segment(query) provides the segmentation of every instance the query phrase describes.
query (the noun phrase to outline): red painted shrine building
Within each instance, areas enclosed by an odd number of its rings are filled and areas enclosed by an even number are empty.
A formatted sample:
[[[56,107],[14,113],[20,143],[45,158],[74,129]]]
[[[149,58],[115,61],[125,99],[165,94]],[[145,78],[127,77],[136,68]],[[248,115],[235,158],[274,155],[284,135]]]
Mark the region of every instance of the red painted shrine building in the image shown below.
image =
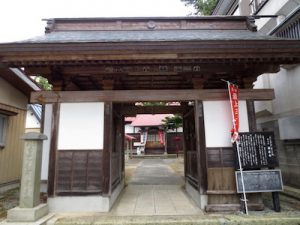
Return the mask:
[[[275,98],[273,89],[252,89],[252,84],[260,74],[277,72],[281,64],[294,64],[300,62],[300,41],[260,35],[256,30],[253,17],[185,17],[183,18],[107,18],[49,19],[44,36],[20,42],[0,44],[0,62],[2,67],[22,68],[27,76],[41,75],[47,78],[53,86],[53,91],[40,91],[31,95],[31,103],[39,103],[44,105],[44,132],[50,139],[44,143],[44,153],[49,164],[48,170],[41,176],[48,181],[48,200],[50,211],[108,211],[124,187],[124,118],[138,114],[181,114],[183,118],[183,126],[185,177],[186,189],[200,207],[209,211],[239,207],[239,196],[236,192],[234,173],[234,154],[230,139],[231,120],[227,86],[221,79],[228,80],[240,86],[240,131],[256,131],[254,101],[267,101]],[[152,102],[180,102],[180,105],[148,107],[136,106],[135,102]],[[260,210],[264,207],[256,193],[249,196],[249,208]]]

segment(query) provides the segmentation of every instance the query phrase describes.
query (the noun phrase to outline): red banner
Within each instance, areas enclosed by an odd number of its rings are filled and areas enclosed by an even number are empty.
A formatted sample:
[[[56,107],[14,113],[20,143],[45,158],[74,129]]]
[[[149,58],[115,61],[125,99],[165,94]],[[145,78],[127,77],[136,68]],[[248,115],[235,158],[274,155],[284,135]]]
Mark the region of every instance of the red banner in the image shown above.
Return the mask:
[[[239,91],[238,86],[230,83],[228,82],[229,93],[230,97],[231,109],[232,113],[233,127],[231,131],[232,132],[232,136],[231,141],[234,142],[238,139],[239,125],[239,98],[238,100]]]
[[[159,140],[160,144],[164,144],[164,132],[162,131],[158,131]]]

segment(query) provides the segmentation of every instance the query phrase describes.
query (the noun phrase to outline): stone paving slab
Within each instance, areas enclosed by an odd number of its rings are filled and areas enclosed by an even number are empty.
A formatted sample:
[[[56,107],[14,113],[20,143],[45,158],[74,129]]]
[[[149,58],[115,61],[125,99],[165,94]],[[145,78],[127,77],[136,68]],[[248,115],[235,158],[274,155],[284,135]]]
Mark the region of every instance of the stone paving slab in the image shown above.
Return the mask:
[[[94,215],[78,216],[70,216],[70,215],[59,218],[53,223],[47,223],[47,225],[72,225],[70,224],[79,225],[79,224],[86,225],[134,225],[141,224],[139,225],[162,224],[195,225],[299,225],[300,221],[300,216],[291,215],[291,216],[278,214],[276,215],[260,217],[256,216],[245,216],[241,215],[225,216],[183,216],[104,216],[93,214]]]
[[[184,180],[170,168],[166,162],[168,162],[168,160],[158,159],[144,159],[144,160],[140,162],[129,181],[130,184],[145,185],[182,185],[184,184]]]
[[[128,185],[113,208],[110,213],[114,215],[120,216],[129,215],[202,215],[202,212],[196,205],[184,192],[181,186],[175,185]]]

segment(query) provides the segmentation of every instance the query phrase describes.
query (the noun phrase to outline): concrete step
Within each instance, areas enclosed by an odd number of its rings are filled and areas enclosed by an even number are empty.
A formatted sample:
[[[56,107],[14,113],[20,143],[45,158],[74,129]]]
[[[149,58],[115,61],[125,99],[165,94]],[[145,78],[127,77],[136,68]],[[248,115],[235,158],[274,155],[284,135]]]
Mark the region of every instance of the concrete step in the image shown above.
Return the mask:
[[[280,192],[280,194],[281,194],[291,197],[300,201],[300,189],[295,188],[288,186],[284,186],[284,192]]]
[[[243,215],[238,215],[218,216],[216,215],[212,216],[208,215],[204,216],[106,216],[108,215],[98,216],[93,215],[85,216],[59,216],[52,220],[48,221],[47,225],[80,225],[78,224],[87,225],[146,225],[150,225],[154,224],[159,225],[165,225],[169,224],[176,225],[192,225],[196,224],[201,225],[244,225],[268,225],[272,224],[277,225],[299,225],[300,221],[300,215],[290,215],[275,214],[271,215],[262,215],[258,216],[254,215],[247,216]]]

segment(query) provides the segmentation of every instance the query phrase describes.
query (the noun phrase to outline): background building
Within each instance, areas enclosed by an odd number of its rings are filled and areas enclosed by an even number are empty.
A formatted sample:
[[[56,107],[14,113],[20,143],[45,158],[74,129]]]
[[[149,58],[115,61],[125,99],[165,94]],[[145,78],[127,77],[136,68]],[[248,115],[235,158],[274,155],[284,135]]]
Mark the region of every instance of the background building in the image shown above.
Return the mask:
[[[170,129],[166,131],[163,120],[167,117],[172,117],[174,114],[139,114],[134,117],[126,117],[125,133],[135,137],[136,138],[133,143],[133,148],[135,155],[137,152],[137,148],[141,146],[142,154],[162,154],[166,153],[171,154],[176,154],[183,151],[183,131],[182,127],[175,129]]]
[[[300,64],[287,66],[283,64],[278,72],[274,74],[265,73],[259,76],[254,84],[254,88],[273,88],[275,91],[275,99],[267,102],[255,102],[258,129],[265,131],[274,131],[276,136],[276,142],[279,152],[280,167],[283,174],[284,183],[288,185],[300,188],[300,93]],[[215,15],[251,15],[255,16],[255,23],[259,32],[265,34],[291,39],[300,39],[300,0],[231,0],[219,0],[217,5],[213,13]]]
[[[23,148],[23,142],[20,138],[25,132],[25,125],[27,110],[27,105],[29,97],[31,91],[36,91],[40,88],[18,69],[5,69],[1,68],[0,71],[0,172],[0,192],[18,186],[20,178],[21,172]]]

